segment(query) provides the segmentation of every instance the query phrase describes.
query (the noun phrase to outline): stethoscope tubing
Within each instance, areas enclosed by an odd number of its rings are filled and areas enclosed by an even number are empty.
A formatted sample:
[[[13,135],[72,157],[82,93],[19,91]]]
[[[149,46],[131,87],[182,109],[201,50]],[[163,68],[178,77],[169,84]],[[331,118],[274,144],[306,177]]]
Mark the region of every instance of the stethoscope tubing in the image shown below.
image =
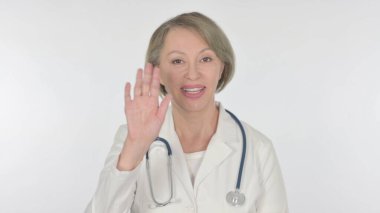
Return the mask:
[[[239,191],[241,183],[243,170],[245,161],[246,151],[246,134],[241,122],[240,121],[233,113],[228,110],[225,110],[233,119],[238,125],[241,131],[243,143],[242,153],[240,163],[238,175],[238,177],[235,189]]]
[[[155,198],[152,183],[150,171],[149,156],[149,150],[147,151],[146,156],[146,165],[148,176],[149,183],[150,187],[151,196],[157,207],[160,207],[165,206],[170,203],[173,198],[173,190],[172,167],[172,151],[168,141],[165,139],[160,137],[156,137],[155,141],[159,141],[164,143],[167,149],[168,155],[168,172],[170,184],[170,197],[167,201],[163,202],[158,202]],[[244,202],[244,194],[239,193],[240,189],[241,183],[244,166],[246,154],[246,134],[243,126],[239,119],[231,112],[225,109],[225,110],[232,118],[237,124],[239,127],[241,131],[243,144],[242,151],[239,168],[238,176],[235,189],[235,194],[233,191],[227,194],[233,193],[232,194],[232,196],[236,196],[240,194],[241,194],[242,197],[243,195],[242,202]]]
[[[170,146],[167,140],[163,138],[159,137],[158,136],[155,140],[155,141],[159,141],[164,143],[167,149],[168,155],[168,173],[170,185],[170,196],[168,200],[164,202],[161,202],[157,201],[154,195],[153,186],[151,178],[150,170],[149,157],[149,151],[146,152],[146,165],[148,176],[149,185],[150,189],[151,196],[153,200],[157,207],[161,207],[165,206],[170,203],[173,198],[173,193],[174,195],[173,188],[172,169],[172,151]]]

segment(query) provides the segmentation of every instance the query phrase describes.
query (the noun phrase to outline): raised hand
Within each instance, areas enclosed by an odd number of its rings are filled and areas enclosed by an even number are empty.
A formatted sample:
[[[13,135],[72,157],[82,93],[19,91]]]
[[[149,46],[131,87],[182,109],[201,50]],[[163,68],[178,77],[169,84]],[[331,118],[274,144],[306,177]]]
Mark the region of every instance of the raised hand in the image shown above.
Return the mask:
[[[131,84],[126,82],[125,91],[125,113],[127,121],[128,131],[126,140],[118,161],[117,168],[120,170],[131,170],[135,168],[143,158],[152,143],[158,135],[164,120],[165,116],[170,100],[170,95],[165,96],[160,105],[159,102],[159,90],[160,86],[159,79],[159,67],[153,67],[152,64],[147,64],[144,69],[145,70],[140,69],[137,71],[136,82],[134,88],[134,98],[131,97]]]

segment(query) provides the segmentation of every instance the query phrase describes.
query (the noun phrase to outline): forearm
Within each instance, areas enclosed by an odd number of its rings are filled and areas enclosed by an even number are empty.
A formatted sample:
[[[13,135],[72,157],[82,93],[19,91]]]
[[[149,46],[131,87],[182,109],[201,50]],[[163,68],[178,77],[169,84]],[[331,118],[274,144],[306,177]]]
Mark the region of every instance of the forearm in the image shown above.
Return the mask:
[[[115,168],[108,170],[103,171],[100,177],[99,183],[96,191],[86,212],[87,213],[123,213],[130,209],[134,199],[134,195],[136,190],[136,184],[138,176],[138,171],[140,167],[138,165],[134,170],[130,171],[120,171]]]
[[[115,137],[115,141],[107,157],[104,168],[101,173],[96,191],[91,201],[86,210],[86,213],[123,213],[130,209],[133,202],[139,170],[139,166],[129,171],[121,171],[116,167],[119,161],[119,157],[125,141],[127,133],[126,126],[121,126],[118,130]]]

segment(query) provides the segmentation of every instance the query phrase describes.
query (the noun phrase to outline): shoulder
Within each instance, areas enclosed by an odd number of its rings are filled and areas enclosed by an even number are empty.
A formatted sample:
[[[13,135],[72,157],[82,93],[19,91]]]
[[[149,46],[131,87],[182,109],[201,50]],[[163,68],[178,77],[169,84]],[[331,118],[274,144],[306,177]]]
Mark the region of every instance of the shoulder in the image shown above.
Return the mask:
[[[246,132],[247,136],[249,135],[251,140],[252,140],[264,146],[267,146],[272,144],[271,140],[263,133],[253,127],[249,124],[244,121],[241,121],[242,124]]]
[[[264,134],[247,123],[243,121],[241,121],[242,124],[245,130],[247,139],[247,146],[253,148],[254,152],[260,156],[264,155],[265,156],[274,152],[274,148],[271,139]]]
[[[117,159],[124,145],[124,142],[127,136],[127,125],[125,124],[119,126],[114,137],[114,141],[113,143],[106,159],[106,166],[110,166],[115,167]]]
[[[114,140],[116,141],[114,142],[123,141],[124,141],[127,135],[127,124],[123,124],[119,126],[116,132]]]
[[[224,132],[223,133],[224,137],[230,135],[235,137],[239,137],[241,140],[241,134],[240,132],[242,131],[236,123],[239,122],[242,124],[245,133],[247,138],[247,144],[253,143],[253,144],[255,148],[264,147],[271,147],[272,143],[270,139],[264,134],[258,130],[252,127],[251,125],[244,121],[239,119],[239,118],[229,111],[226,111],[220,103],[219,105],[221,112],[221,114],[219,120],[221,123],[220,127],[224,130],[228,130],[230,133],[228,134]]]

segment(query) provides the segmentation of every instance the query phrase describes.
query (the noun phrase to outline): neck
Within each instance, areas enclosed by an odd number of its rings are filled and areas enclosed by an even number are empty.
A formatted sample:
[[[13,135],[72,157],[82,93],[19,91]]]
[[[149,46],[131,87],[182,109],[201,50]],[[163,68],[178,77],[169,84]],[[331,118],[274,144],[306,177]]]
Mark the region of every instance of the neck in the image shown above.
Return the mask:
[[[209,107],[204,110],[195,112],[188,112],[183,110],[178,107],[173,107],[173,117],[175,129],[181,143],[184,152],[187,153],[195,152],[205,150],[207,147],[209,142],[216,131],[217,127],[218,118],[219,112],[218,108],[216,104],[212,105],[214,106]]]

